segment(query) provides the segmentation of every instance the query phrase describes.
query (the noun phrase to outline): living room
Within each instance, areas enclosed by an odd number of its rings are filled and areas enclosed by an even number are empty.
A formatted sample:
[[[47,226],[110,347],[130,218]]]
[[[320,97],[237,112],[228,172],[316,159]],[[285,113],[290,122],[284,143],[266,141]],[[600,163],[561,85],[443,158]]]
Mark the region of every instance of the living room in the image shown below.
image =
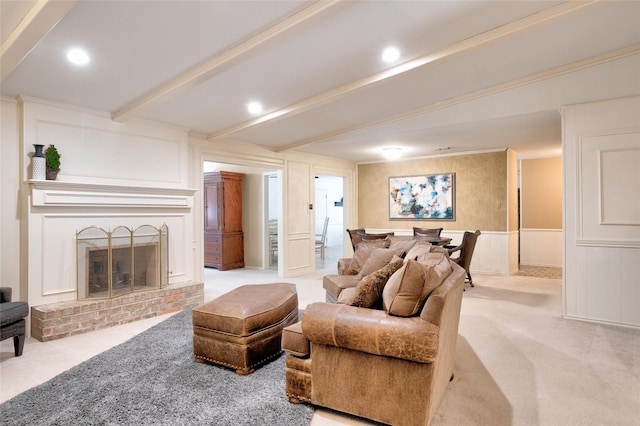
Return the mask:
[[[362,43],[330,62],[325,56],[308,65],[323,70],[322,61],[335,64],[320,75],[298,69],[293,76],[272,68],[285,57],[311,61],[300,46],[322,54],[315,41],[328,34],[310,36],[304,30],[314,22],[341,32],[363,6],[350,2],[311,5],[320,9],[299,17],[293,3],[281,2],[259,19],[242,9],[228,12],[257,19],[242,33],[216,47],[236,56],[207,63],[207,76],[217,77],[213,93],[204,93],[205,82],[171,61],[152,62],[153,55],[125,64],[134,54],[109,62],[111,78],[88,76],[87,70],[69,72],[52,58],[63,28],[82,28],[80,21],[99,22],[88,2],[51,2],[37,15],[49,23],[36,22],[17,39],[23,44],[39,33],[43,41],[18,49],[23,54],[9,71],[10,57],[3,53],[0,171],[1,284],[33,307],[76,300],[77,267],[75,237],[78,230],[93,225],[104,228],[169,225],[169,284],[201,283],[206,300],[246,279],[264,283],[263,256],[237,279],[208,275],[203,266],[202,174],[205,161],[278,172],[282,189],[280,263],[276,275],[267,279],[316,285],[301,296],[301,307],[322,297],[316,266],[313,182],[316,175],[338,176],[344,180],[343,227],[364,227],[370,231],[409,233],[411,226],[424,226],[425,220],[397,221],[389,218],[389,177],[456,173],[456,221],[428,221],[457,242],[466,230],[482,230],[472,266],[480,287],[487,286],[494,302],[512,286],[522,285],[533,293],[554,292],[553,316],[569,329],[579,328],[571,318],[593,323],[596,335],[627,335],[628,345],[620,351],[638,354],[640,235],[638,224],[638,135],[640,39],[636,1],[606,4],[507,4],[488,2],[478,20],[474,5],[414,9],[404,4],[402,18],[421,40],[433,40],[437,32],[417,33],[427,15],[442,14],[439,27],[469,27],[441,35],[442,46],[430,45],[412,51],[398,63],[345,73],[349,57],[364,57]],[[513,276],[518,268],[519,239],[525,238],[518,215],[519,164],[535,158],[555,158],[562,162],[562,229],[552,231],[534,222],[528,230],[534,248],[560,257],[564,275],[552,291],[545,281],[537,289]],[[272,72],[263,85],[284,95],[284,86],[301,87],[307,77],[315,86],[289,92],[262,116],[248,116],[240,105],[231,106],[227,85],[241,95],[259,89],[248,69],[235,69],[239,83],[230,85],[228,69],[248,56],[258,61],[261,51],[280,43],[292,50],[246,66]],[[491,350],[472,337],[473,321],[487,305],[467,289],[461,333],[482,364],[510,362],[509,358],[487,360]],[[63,166],[56,182],[32,180],[33,144],[57,145]],[[166,57],[171,54],[151,42],[152,35],[163,41],[168,22],[159,18],[142,40],[132,28],[126,40],[135,40]],[[245,244],[266,257],[263,223],[245,234]],[[495,323],[519,314],[503,306],[494,319],[481,315],[489,326],[482,335],[496,337]],[[185,99],[199,91],[215,105],[187,111]],[[381,149],[401,144],[404,157],[391,162],[382,158]],[[2,374],[21,360],[6,357],[11,341],[2,341]],[[250,37],[265,26],[285,32],[278,24],[289,24],[289,37],[261,33],[257,39]],[[150,12],[166,19],[171,5],[164,12],[133,4],[129,17]],[[378,37],[365,29],[387,16],[380,9],[363,22],[362,35]],[[104,3],[97,9],[118,22],[124,15],[115,6]],[[182,84],[200,89],[168,95],[159,89],[168,82],[174,91]],[[437,53],[446,60],[416,64],[410,61]],[[385,86],[401,79],[383,75],[386,66],[400,76],[407,86]],[[430,82],[417,85],[410,77],[424,68],[435,73],[414,78]],[[146,102],[143,94],[171,100],[176,103]],[[638,378],[637,356],[625,360]],[[28,342],[24,356],[46,343]],[[96,23],[95,35],[114,33]],[[196,55],[182,60],[197,65],[204,57]],[[349,240],[344,240],[342,255],[351,256]],[[509,47],[530,32],[534,39]],[[177,56],[184,44],[167,46]],[[532,423],[553,423],[545,414]],[[421,87],[420,96],[411,96],[411,87]],[[472,44],[468,52],[458,43],[466,40]],[[233,8],[225,1],[210,7]],[[161,69],[153,82],[150,68]],[[565,25],[577,25],[575,32],[563,30]],[[588,35],[595,22],[601,31]],[[207,28],[204,21],[189,30]],[[475,82],[469,73],[486,79]],[[620,387],[633,394],[638,388]],[[512,350],[526,353],[526,345]],[[368,92],[380,87],[390,92]],[[400,71],[399,65],[417,67]],[[262,42],[254,51],[251,42]]]

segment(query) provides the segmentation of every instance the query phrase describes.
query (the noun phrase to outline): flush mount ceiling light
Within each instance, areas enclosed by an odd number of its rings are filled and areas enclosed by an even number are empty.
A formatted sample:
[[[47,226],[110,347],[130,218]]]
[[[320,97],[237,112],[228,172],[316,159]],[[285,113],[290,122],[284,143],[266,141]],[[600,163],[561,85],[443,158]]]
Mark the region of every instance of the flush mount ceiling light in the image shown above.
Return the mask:
[[[247,110],[252,114],[260,114],[263,110],[263,109],[262,105],[258,102],[250,102],[247,106]]]
[[[66,55],[67,59],[73,64],[79,66],[83,66],[89,63],[90,59],[88,54],[85,50],[78,48],[73,48],[68,51]]]
[[[391,160],[396,159],[400,157],[402,152],[401,148],[397,147],[389,147],[387,148],[383,148],[382,151],[383,156],[387,159]]]
[[[397,48],[393,47],[388,47],[383,51],[382,56],[383,61],[389,63],[396,61],[400,56],[400,52]]]

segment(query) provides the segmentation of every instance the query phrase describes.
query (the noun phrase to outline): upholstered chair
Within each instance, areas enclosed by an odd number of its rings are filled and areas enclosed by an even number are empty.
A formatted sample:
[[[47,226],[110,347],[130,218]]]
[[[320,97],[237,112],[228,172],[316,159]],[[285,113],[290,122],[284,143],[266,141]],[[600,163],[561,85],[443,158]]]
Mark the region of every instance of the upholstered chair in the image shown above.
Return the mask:
[[[25,302],[12,302],[12,289],[8,287],[0,287],[0,340],[4,340],[13,336],[14,342],[14,350],[15,356],[21,356],[23,351],[25,336],[25,317],[27,317],[29,312],[29,305]]]

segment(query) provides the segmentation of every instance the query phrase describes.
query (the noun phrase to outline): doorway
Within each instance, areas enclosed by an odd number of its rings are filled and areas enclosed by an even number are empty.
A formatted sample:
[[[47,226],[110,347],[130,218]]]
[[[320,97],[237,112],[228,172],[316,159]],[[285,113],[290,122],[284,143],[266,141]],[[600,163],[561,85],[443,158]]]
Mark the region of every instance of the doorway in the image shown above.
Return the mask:
[[[244,267],[255,269],[269,269],[269,247],[266,243],[268,234],[268,218],[272,217],[280,223],[281,178],[282,172],[277,169],[259,166],[216,162],[203,160],[203,172],[207,173],[224,171],[243,174],[242,185],[242,201],[241,205],[242,213],[243,253]],[[274,269],[278,270],[277,261]]]
[[[324,269],[331,266],[335,266],[339,258],[342,257],[344,238],[344,178],[339,176],[321,175],[315,175],[315,194],[314,198],[315,206],[315,227],[316,241],[321,240],[324,232],[325,219],[328,218],[328,222],[324,239],[324,257],[321,248],[317,243],[315,256],[316,262],[316,270]]]

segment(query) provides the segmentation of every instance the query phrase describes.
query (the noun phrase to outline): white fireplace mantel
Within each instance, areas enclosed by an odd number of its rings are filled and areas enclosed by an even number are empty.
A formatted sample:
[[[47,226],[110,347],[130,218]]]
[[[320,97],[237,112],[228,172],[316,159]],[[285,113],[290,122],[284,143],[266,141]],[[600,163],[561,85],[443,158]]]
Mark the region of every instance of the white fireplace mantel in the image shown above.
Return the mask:
[[[31,203],[33,207],[83,207],[128,208],[183,209],[191,207],[193,194],[198,190],[189,188],[130,186],[58,181],[31,180],[27,182],[31,185]]]
[[[122,226],[134,229],[143,225],[158,227],[165,225],[170,229],[169,252],[169,284],[191,281],[193,274],[191,266],[193,253],[192,241],[195,189],[166,186],[122,185],[60,181],[25,180],[27,195],[27,233],[29,302],[32,306],[69,301],[77,299],[76,235],[79,230],[92,226],[107,230]]]

